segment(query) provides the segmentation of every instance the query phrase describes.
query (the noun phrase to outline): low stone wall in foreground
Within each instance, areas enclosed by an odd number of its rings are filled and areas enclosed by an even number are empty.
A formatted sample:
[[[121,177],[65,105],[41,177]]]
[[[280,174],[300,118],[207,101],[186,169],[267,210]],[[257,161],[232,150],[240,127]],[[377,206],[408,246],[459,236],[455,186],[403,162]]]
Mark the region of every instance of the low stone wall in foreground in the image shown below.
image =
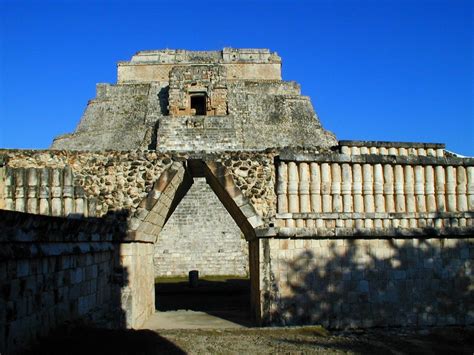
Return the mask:
[[[112,241],[120,235],[120,227],[117,222],[107,223],[102,219],[70,219],[21,213],[1,210],[0,218],[0,353],[8,353],[18,350],[67,321],[86,319],[93,322],[114,308],[116,318],[111,320],[113,327],[125,322],[124,315],[120,310],[120,291],[126,271],[117,266],[119,245]]]
[[[262,294],[263,322],[282,325],[299,324],[320,324],[332,328],[388,326],[430,326],[465,325],[474,323],[473,294],[474,274],[473,276],[474,241],[473,237],[460,237],[450,236],[426,239],[397,237],[392,238],[362,237],[357,239],[299,238],[261,239],[260,259]]]

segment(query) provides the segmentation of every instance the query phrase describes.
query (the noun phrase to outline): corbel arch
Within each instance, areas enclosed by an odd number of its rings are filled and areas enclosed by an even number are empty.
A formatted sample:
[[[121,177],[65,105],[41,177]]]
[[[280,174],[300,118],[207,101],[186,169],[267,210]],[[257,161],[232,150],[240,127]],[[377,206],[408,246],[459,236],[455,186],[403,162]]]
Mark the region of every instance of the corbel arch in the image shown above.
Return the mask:
[[[244,234],[249,244],[249,263],[251,290],[250,300],[252,317],[260,323],[259,262],[258,241],[255,237],[255,229],[263,225],[263,221],[249,200],[236,185],[230,171],[220,162],[189,159],[181,161],[176,161],[162,173],[147,196],[140,203],[137,209],[130,219],[127,237],[129,242],[155,243],[166,222],[190,188],[193,182],[193,177],[205,177],[208,184]],[[150,297],[154,300],[154,287]],[[154,282],[152,276],[148,282]]]
[[[148,194],[140,203],[130,220],[129,226],[128,239],[132,241],[155,242],[167,221],[193,183],[193,177],[204,176],[208,184],[244,234],[247,240],[251,240],[255,235],[255,229],[263,225],[263,221],[253,206],[236,185],[228,169],[220,163],[212,161],[194,160],[175,162],[162,173]]]

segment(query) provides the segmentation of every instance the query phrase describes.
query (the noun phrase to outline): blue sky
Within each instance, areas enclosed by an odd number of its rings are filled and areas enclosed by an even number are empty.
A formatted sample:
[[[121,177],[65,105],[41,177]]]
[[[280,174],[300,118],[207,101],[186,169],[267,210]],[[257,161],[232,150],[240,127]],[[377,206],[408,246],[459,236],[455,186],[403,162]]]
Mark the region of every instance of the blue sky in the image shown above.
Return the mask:
[[[450,0],[442,1],[217,1],[75,1],[0,1],[0,148],[47,148],[55,135],[74,131],[89,99],[94,98],[96,82],[116,82],[116,62],[129,59],[137,50],[171,48],[198,50],[217,50],[224,47],[245,48],[269,48],[283,57],[283,78],[301,83],[303,94],[310,96],[324,127],[334,132],[339,139],[439,142],[446,143],[448,149],[464,155],[474,156],[474,114],[473,1]]]

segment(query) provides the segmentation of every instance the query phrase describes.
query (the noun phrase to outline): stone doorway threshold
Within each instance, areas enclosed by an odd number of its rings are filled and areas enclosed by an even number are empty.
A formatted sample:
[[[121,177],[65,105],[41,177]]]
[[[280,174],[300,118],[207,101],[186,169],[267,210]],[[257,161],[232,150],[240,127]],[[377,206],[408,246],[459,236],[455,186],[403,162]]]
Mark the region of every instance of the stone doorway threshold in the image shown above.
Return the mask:
[[[150,329],[154,330],[163,329],[216,329],[239,328],[251,327],[251,323],[246,317],[234,312],[215,312],[209,313],[200,311],[184,310],[175,310],[177,311],[156,312],[142,325],[141,329]]]

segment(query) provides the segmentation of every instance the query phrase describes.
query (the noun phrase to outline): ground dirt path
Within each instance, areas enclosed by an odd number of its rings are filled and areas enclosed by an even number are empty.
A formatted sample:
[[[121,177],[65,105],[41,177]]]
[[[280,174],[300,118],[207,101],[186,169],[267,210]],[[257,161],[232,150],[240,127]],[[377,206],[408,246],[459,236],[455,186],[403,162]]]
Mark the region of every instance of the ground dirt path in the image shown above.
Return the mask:
[[[385,329],[345,332],[330,332],[320,327],[256,328],[208,329],[117,330],[83,328],[62,329],[47,338],[42,339],[34,348],[29,350],[26,354],[79,354],[83,355],[100,354],[251,354],[411,354],[474,354],[474,328],[433,328],[425,330]]]

